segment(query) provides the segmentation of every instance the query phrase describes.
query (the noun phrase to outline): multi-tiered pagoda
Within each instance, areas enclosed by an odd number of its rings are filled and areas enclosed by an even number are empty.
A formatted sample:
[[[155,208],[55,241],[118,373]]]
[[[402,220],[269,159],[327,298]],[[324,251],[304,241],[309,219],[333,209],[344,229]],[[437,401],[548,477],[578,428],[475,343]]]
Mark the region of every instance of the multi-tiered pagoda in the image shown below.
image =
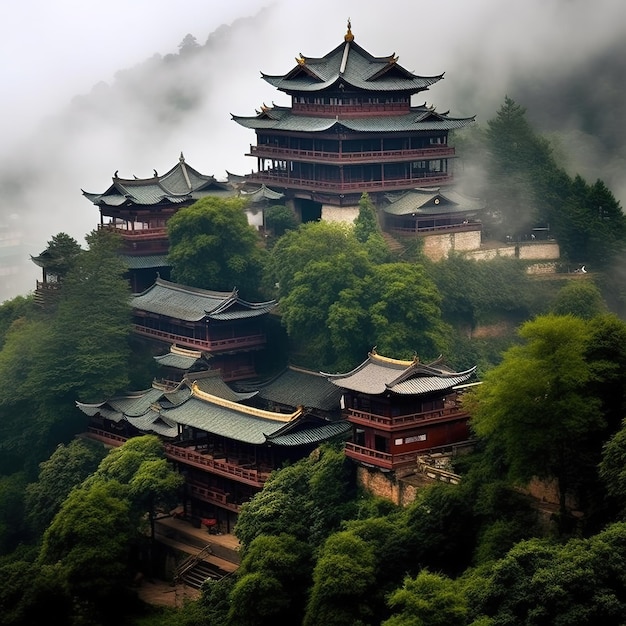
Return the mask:
[[[211,175],[202,174],[187,164],[181,152],[178,163],[164,174],[160,176],[155,169],[153,178],[119,178],[117,170],[108,189],[102,193],[90,193],[83,190],[83,195],[99,208],[100,214],[99,228],[112,230],[120,235],[122,240],[121,256],[128,268],[128,275],[133,292],[139,292],[149,287],[158,275],[168,277],[171,269],[166,259],[169,248],[167,222],[177,211],[192,204],[205,196],[230,197],[237,194],[232,185],[218,181]]]
[[[257,171],[247,176],[249,182],[262,183],[284,192],[304,221],[317,218],[340,219],[336,214],[337,208],[357,207],[361,193],[366,192],[375,199],[384,193],[422,187],[442,187],[453,183],[451,160],[455,155],[454,148],[448,145],[448,132],[468,126],[475,118],[455,118],[426,105],[412,106],[411,98],[441,80],[444,76],[418,76],[400,66],[396,54],[376,58],[356,43],[349,23],[343,43],[321,58],[298,56],[296,66],[286,74],[277,76],[262,74],[262,78],[279,90],[291,96],[291,106],[264,106],[253,117],[233,116],[234,121],[255,131],[257,143],[251,146],[249,155],[257,158]]]

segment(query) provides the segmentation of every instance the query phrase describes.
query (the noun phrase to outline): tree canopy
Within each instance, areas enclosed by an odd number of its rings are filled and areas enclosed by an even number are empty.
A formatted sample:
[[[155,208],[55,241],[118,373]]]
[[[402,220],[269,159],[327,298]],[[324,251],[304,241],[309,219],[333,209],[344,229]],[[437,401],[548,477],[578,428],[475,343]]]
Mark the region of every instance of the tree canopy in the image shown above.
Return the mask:
[[[577,263],[586,263],[593,267],[606,269],[619,254],[623,253],[626,230],[626,218],[617,200],[601,179],[590,185],[579,175],[572,177],[558,164],[549,141],[534,130],[527,118],[525,108],[508,96],[494,118],[488,121],[486,132],[475,139],[483,145],[488,156],[484,183],[478,194],[486,200],[489,209],[485,222],[486,235],[501,239],[507,234],[515,239],[528,236],[534,226],[546,227],[559,244],[562,259]]]
[[[417,355],[424,360],[434,359],[447,351],[447,342],[450,332],[441,317],[441,295],[421,265],[406,263],[390,263],[371,267],[368,273],[350,287],[342,290],[329,308],[326,323],[337,359],[337,365],[353,367],[375,346],[380,354],[410,359]]]
[[[189,206],[178,211],[168,222],[169,251],[168,261],[172,264],[172,279],[184,285],[219,291],[231,291],[237,288],[245,299],[255,297],[259,294],[265,252],[257,232],[248,222],[245,213],[246,200],[239,198],[226,198],[206,197]]]
[[[592,377],[591,365],[585,357],[590,331],[584,320],[570,316],[545,315],[523,324],[519,332],[524,344],[510,348],[505,354],[501,363],[485,374],[483,384],[468,396],[467,407],[470,412],[472,429],[480,436],[487,439],[489,445],[498,447],[504,455],[511,478],[526,483],[534,476],[558,479],[561,508],[565,513],[565,498],[569,489],[574,487],[580,459],[588,445],[589,438],[605,428],[605,422],[600,411],[600,399],[588,394],[588,385]]]

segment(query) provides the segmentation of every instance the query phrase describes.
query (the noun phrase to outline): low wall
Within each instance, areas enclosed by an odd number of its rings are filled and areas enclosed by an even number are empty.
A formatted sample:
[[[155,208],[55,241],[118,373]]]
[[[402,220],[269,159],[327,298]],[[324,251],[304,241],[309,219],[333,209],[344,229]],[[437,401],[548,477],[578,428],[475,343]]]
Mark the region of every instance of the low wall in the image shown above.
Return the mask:
[[[516,258],[527,261],[535,260],[542,261],[557,261],[560,257],[560,250],[557,242],[553,241],[530,242],[510,244],[502,244],[501,246],[485,247],[481,247],[465,252],[465,256],[477,260],[489,260],[499,256],[501,257]],[[555,268],[554,264],[550,267]]]
[[[415,500],[416,495],[419,489],[418,485],[413,484],[400,480],[394,472],[383,472],[379,470],[359,466],[357,469],[357,482],[359,486],[373,495],[389,500],[399,506],[406,506]]]
[[[327,222],[353,223],[359,215],[359,206],[345,206],[341,207],[323,204],[321,211],[321,220]]]
[[[560,257],[560,250],[556,241],[545,241],[540,242],[534,241],[535,242],[522,243],[515,245],[518,250],[518,255],[521,260],[558,260]]]
[[[481,233],[480,230],[470,231],[452,232],[422,236],[423,242],[423,253],[434,262],[445,258],[452,252],[466,252],[475,250],[480,247],[481,239]]]
[[[497,257],[515,258],[515,246],[502,246],[500,247],[493,247],[477,249],[469,251],[464,254],[465,257],[476,260],[491,260]]]

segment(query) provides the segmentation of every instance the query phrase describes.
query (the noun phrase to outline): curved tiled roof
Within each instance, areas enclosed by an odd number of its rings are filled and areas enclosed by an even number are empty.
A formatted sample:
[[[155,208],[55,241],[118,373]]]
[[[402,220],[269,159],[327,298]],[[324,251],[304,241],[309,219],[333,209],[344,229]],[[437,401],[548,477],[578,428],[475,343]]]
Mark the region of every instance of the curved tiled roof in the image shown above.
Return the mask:
[[[207,194],[211,190],[234,193],[230,185],[218,182],[213,176],[203,174],[186,164],[182,153],[176,165],[163,175],[158,175],[156,169],[152,178],[140,178],[126,179],[118,177],[117,171],[113,177],[112,184],[104,193],[98,194],[83,191],[83,195],[94,204],[116,207],[127,203],[150,206],[165,202],[173,204],[179,204],[197,199]]]
[[[283,446],[294,446],[315,443],[346,433],[349,427],[345,421],[338,424],[307,415],[301,407],[289,414],[268,411],[241,404],[232,398],[240,399],[247,394],[238,394],[231,392],[222,397],[203,391],[198,383],[184,380],[176,391],[166,393],[158,387],[114,398],[98,404],[76,403],[79,409],[89,416],[100,414],[103,418],[116,422],[126,421],[142,432],[154,433],[169,437],[178,436],[181,425],[190,427],[230,439],[250,444],[261,445],[271,441]]]
[[[132,417],[126,416],[129,423],[139,430],[148,433],[155,434],[170,438],[175,438],[178,434],[178,427],[176,423],[171,422],[162,416],[158,411],[151,409],[146,413],[137,417]]]
[[[247,190],[243,189],[240,192],[241,196],[245,197],[250,203],[255,203],[264,202],[268,200],[278,200],[284,197],[283,193],[275,191],[263,184],[255,189],[251,189]]]
[[[268,441],[273,445],[284,446],[315,445],[336,437],[345,437],[349,435],[351,431],[351,425],[348,421],[340,420],[342,421],[330,422],[317,427],[293,432],[279,433],[268,437]]]
[[[246,443],[261,445],[266,442],[266,435],[271,434],[284,426],[284,422],[262,417],[246,411],[235,403],[229,404],[218,404],[200,399],[194,395],[185,403],[166,412],[167,418],[179,424],[185,425],[217,435]]]
[[[453,190],[447,190],[442,194],[439,189],[425,189],[418,188],[395,194],[387,194],[386,198],[389,204],[381,208],[384,212],[393,215],[437,215],[455,213],[461,213],[480,210],[484,207],[477,198],[468,197]]]
[[[450,117],[446,114],[440,114],[427,106],[411,107],[408,113],[401,114],[370,117],[322,117],[298,115],[293,113],[291,107],[279,106],[270,107],[266,107],[255,116],[232,116],[233,120],[242,126],[251,129],[258,130],[318,132],[327,132],[335,127],[357,132],[446,131],[463,128],[474,121],[476,117],[460,118]]]
[[[318,372],[314,372],[290,366],[274,378],[257,387],[259,397],[265,400],[279,403],[283,405],[295,407],[300,405],[325,411],[331,411],[340,407],[341,390],[329,382],[326,377]]]
[[[372,352],[365,361],[350,372],[343,374],[326,374],[329,381],[341,388],[371,395],[379,395],[389,392],[399,395],[422,395],[434,392],[445,391],[466,382],[475,374],[476,366],[462,372],[455,372],[441,365],[441,359],[429,364],[424,364],[418,361],[400,361],[380,356]]]
[[[257,391],[247,392],[239,392],[235,391],[224,382],[218,370],[210,370],[205,372],[196,372],[186,375],[184,380],[190,387],[195,388],[202,393],[218,397],[235,402],[239,402],[243,400],[248,400],[256,395]]]
[[[171,265],[167,259],[167,255],[152,255],[136,256],[120,254],[119,256],[127,269],[141,269],[166,267],[171,267]]]
[[[425,90],[443,78],[443,74],[427,77],[415,75],[398,64],[398,57],[394,54],[381,57],[374,56],[357,44],[352,35],[334,49],[322,57],[308,57],[301,55],[296,59],[297,65],[285,75],[272,75],[262,74],[262,78],[276,88],[287,93],[316,92],[334,88],[340,83],[353,88],[370,91],[401,92],[415,93]]]
[[[133,308],[186,321],[199,321],[205,318],[218,320],[237,319],[264,315],[273,309],[277,305],[275,300],[257,303],[251,303],[239,298],[236,288],[231,292],[221,292],[189,287],[157,278],[154,284],[143,292],[132,296],[131,303]]]

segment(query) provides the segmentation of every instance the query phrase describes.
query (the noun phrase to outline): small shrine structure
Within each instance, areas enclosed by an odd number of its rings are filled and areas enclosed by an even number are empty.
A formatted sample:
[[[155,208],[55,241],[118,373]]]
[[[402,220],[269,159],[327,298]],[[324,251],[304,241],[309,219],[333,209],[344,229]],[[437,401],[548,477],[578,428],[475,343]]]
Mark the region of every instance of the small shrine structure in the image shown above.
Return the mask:
[[[151,178],[120,178],[116,170],[108,189],[101,193],[82,192],[84,196],[98,208],[100,213],[100,223],[98,227],[108,229],[120,234],[122,239],[121,254],[127,266],[132,292],[138,292],[152,284],[157,274],[168,278],[170,267],[166,259],[169,248],[167,232],[167,221],[181,208],[186,207],[207,196],[229,197],[237,195],[236,187],[227,182],[219,182],[211,175],[205,175],[187,164],[182,153],[177,164],[160,176],[155,169]]]
[[[184,349],[202,353],[204,358],[211,358],[211,369],[219,369],[225,381],[256,377],[255,352],[266,349],[267,337],[264,323],[268,315],[276,306],[276,300],[254,303],[241,299],[236,288],[231,292],[221,292],[189,287],[158,278],[152,286],[131,298],[134,333],[161,345],[165,344],[172,353],[170,346],[174,345]],[[179,365],[186,356],[185,363],[191,363],[192,354],[182,355],[176,355]],[[174,357],[170,357],[170,362],[174,362]]]
[[[351,371],[343,374],[326,374],[328,380],[343,390],[341,404],[344,418],[352,425],[352,436],[344,448],[347,456],[362,465],[388,472],[415,465],[419,454],[451,447],[470,440],[469,414],[464,411],[459,401],[461,393],[475,376],[476,366],[458,373],[444,365],[441,359],[425,364],[416,357],[413,361],[399,360],[382,356],[373,350],[361,364]]]

